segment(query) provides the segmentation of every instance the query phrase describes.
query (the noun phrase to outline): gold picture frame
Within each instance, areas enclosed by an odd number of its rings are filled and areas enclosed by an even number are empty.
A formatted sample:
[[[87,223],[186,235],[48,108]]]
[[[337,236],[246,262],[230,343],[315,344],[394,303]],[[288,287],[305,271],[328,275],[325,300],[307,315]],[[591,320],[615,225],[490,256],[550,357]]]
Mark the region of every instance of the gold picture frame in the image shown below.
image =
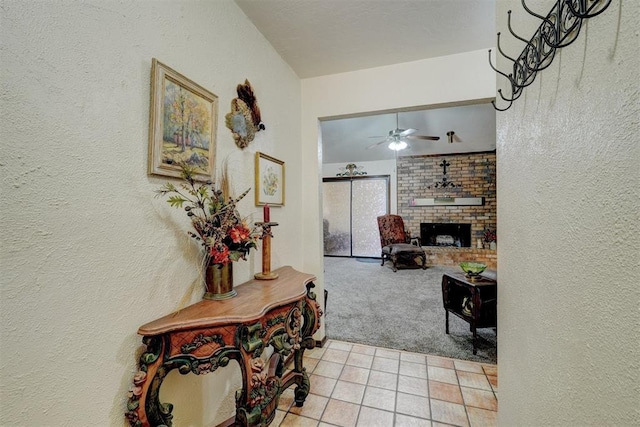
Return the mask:
[[[153,58],[151,70],[151,81],[148,174],[175,177],[181,177],[181,163],[186,163],[196,168],[194,178],[199,181],[208,181],[214,176],[218,106],[218,97],[214,94],[181,74]]]
[[[257,151],[255,161],[255,202],[256,206],[268,204],[271,206],[284,206],[285,202],[285,162]]]

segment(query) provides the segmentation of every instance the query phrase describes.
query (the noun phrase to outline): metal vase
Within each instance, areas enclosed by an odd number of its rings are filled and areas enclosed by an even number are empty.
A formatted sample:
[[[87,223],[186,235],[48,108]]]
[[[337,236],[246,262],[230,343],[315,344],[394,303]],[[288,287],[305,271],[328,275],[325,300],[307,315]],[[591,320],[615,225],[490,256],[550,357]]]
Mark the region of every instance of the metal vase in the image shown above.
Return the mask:
[[[234,297],[238,293],[233,288],[233,262],[229,262],[225,264],[215,264],[211,263],[206,267],[205,280],[206,291],[203,297],[204,299],[213,300],[222,300]]]

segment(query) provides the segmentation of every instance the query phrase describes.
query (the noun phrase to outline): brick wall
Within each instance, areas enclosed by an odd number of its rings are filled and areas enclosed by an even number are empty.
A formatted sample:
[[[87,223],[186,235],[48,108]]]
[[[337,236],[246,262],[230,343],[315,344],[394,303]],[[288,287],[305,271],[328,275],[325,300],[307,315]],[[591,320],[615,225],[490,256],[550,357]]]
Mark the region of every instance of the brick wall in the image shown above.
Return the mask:
[[[476,239],[481,238],[485,228],[496,229],[496,185],[495,152],[442,155],[397,157],[397,182],[398,214],[402,216],[406,225],[413,235],[419,235],[421,223],[464,223],[471,224],[472,245],[475,249]],[[458,261],[475,260],[488,263],[490,268],[495,268],[495,251],[486,249],[472,251],[462,248],[435,248],[431,251],[427,248],[430,264],[447,265],[457,265]],[[446,195],[453,197],[485,197],[484,206],[410,206],[410,201],[415,198],[423,198],[442,197]],[[445,190],[433,187],[435,183],[443,179],[443,168],[439,166],[443,159],[451,164],[447,168],[447,180],[462,185],[458,188]]]

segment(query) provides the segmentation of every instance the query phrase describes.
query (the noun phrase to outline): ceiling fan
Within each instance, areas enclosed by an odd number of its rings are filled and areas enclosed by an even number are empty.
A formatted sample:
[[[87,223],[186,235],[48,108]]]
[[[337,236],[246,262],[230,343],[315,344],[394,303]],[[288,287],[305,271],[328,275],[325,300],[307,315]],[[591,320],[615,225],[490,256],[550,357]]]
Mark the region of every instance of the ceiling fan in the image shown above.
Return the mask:
[[[408,129],[400,129],[398,125],[398,113],[396,113],[396,129],[390,130],[385,139],[367,147],[367,149],[371,149],[385,143],[389,143],[388,147],[392,150],[397,151],[404,149],[408,146],[407,140],[412,139],[417,139],[435,141],[440,140],[439,136],[416,135],[417,129],[410,128]],[[384,138],[381,136],[373,136],[372,138]]]
[[[453,142],[458,143],[463,142],[461,138],[453,131],[448,131],[447,134],[448,143],[452,144]]]

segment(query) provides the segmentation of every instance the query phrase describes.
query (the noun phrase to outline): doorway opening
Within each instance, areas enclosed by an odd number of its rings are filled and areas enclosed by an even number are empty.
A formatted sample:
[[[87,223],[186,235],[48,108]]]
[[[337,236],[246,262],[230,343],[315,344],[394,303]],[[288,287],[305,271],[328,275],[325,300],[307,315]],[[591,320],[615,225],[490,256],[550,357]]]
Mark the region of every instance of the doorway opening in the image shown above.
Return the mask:
[[[496,361],[495,330],[486,329],[482,331],[478,356],[472,354],[471,335],[467,324],[457,325],[459,331],[445,335],[441,283],[443,274],[458,268],[457,264],[439,265],[431,264],[427,270],[399,270],[394,274],[389,267],[357,261],[359,256],[353,235],[353,213],[350,206],[351,186],[358,178],[346,179],[349,203],[335,203],[349,212],[341,227],[337,227],[340,220],[333,216],[335,206],[327,213],[332,197],[326,187],[346,165],[356,166],[371,176],[387,175],[390,181],[388,214],[401,214],[413,236],[419,235],[421,223],[441,224],[441,229],[435,231],[432,251],[456,251],[475,257],[480,250],[474,246],[481,228],[469,228],[465,217],[448,220],[447,215],[453,210],[474,208],[413,206],[410,201],[416,198],[433,197],[431,187],[440,170],[431,163],[441,156],[457,156],[450,173],[455,178],[471,176],[474,186],[465,183],[471,195],[461,192],[461,197],[477,196],[474,179],[494,174],[495,169],[480,161],[481,153],[493,153],[495,149],[495,112],[490,104],[422,107],[372,113],[368,116],[335,117],[320,121],[320,142],[322,157],[322,196],[324,247],[325,287],[330,293],[325,326],[328,338],[340,339],[344,335],[344,341],[366,343],[364,338],[368,333],[372,340],[383,339],[382,347],[491,363]],[[407,129],[415,129],[412,135],[440,135],[439,141],[418,138],[408,140],[406,148],[398,151],[383,142],[390,129],[399,135]],[[370,215],[375,245],[371,260],[381,257],[376,215]],[[488,180],[479,184],[495,187],[495,180]],[[463,225],[454,229],[447,228],[450,221]],[[337,334],[337,329],[349,330],[350,334]],[[417,325],[412,323],[423,316],[425,321]],[[446,137],[451,130],[455,138]]]

